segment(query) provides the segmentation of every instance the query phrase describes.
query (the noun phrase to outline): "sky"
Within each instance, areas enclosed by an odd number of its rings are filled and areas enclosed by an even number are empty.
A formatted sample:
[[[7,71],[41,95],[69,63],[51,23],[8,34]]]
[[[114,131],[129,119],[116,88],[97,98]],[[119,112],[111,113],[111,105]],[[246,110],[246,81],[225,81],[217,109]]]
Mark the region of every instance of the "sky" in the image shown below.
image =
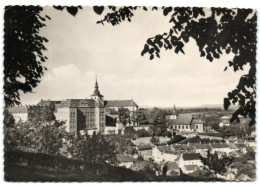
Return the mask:
[[[33,93],[21,94],[21,100],[22,104],[35,104],[42,99],[60,100],[65,99],[82,99],[89,98],[93,92],[96,74],[98,80],[100,91],[105,100],[117,100],[132,99],[140,106],[151,107],[155,106],[160,107],[172,107],[175,103],[176,107],[197,106],[208,104],[223,104],[223,99],[229,91],[233,90],[238,83],[240,76],[247,73],[248,69],[235,73],[231,68],[224,72],[224,69],[228,61],[234,57],[232,54],[228,55],[223,55],[220,59],[210,62],[204,58],[201,58],[196,43],[192,40],[184,46],[185,55],[181,53],[175,54],[173,50],[161,51],[161,58],[150,61],[148,55],[141,56],[141,52],[147,39],[161,33],[168,32],[172,25],[169,22],[169,17],[163,16],[161,11],[136,11],[131,23],[125,21],[114,27],[108,23],[103,24],[96,24],[96,21],[101,20],[103,16],[96,15],[93,11],[91,7],[85,7],[74,17],[65,11],[59,11],[51,7],[45,7],[42,14],[50,16],[51,20],[46,22],[47,26],[41,29],[40,34],[50,40],[46,45],[47,51],[43,53],[49,58],[44,65],[48,68],[41,80],[39,86],[34,89]]]

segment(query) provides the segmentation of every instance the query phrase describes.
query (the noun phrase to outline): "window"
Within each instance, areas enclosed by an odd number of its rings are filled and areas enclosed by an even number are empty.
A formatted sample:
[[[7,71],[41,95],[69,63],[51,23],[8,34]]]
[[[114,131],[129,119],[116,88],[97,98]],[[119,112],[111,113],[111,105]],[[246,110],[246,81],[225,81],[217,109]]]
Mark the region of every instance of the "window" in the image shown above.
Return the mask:
[[[198,129],[198,125],[196,125],[196,129]]]
[[[184,126],[182,126],[182,129],[184,129]]]
[[[188,125],[187,124],[186,129],[188,129]]]

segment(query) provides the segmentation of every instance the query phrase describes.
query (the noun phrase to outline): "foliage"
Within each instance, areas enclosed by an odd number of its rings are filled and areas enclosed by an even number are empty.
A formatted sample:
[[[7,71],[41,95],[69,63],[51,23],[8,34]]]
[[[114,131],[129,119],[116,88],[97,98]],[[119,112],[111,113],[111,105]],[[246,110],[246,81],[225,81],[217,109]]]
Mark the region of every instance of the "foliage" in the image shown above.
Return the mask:
[[[18,124],[11,128],[5,128],[4,142],[6,151],[7,150],[14,150],[34,152],[44,153],[54,155],[58,155],[62,146],[63,142],[62,141],[62,136],[63,138],[65,132],[63,127],[58,128],[52,125],[42,125],[35,127],[34,123],[26,122],[28,123],[23,123],[22,126]]]
[[[201,160],[202,162],[209,170],[214,171],[215,175],[220,174],[222,174],[226,172],[227,171],[227,167],[233,162],[234,159],[235,158],[226,156],[226,154],[222,155],[218,154],[217,152],[213,153],[211,153],[208,151],[207,157],[202,157],[201,155]]]
[[[249,125],[255,124],[255,111],[256,89],[256,24],[257,16],[256,12],[251,9],[238,9],[216,8],[210,8],[210,11],[204,8],[192,7],[162,7],[162,12],[164,16],[170,15],[170,19],[169,21],[173,26],[166,32],[147,39],[146,43],[141,53],[142,56],[148,53],[151,61],[155,57],[160,58],[160,52],[163,48],[166,50],[174,50],[175,54],[181,53],[185,54],[184,49],[185,44],[189,42],[191,38],[196,41],[201,57],[204,57],[211,62],[215,59],[219,59],[221,55],[233,53],[234,57],[232,61],[227,61],[227,65],[224,70],[225,72],[228,67],[232,67],[234,71],[242,70],[248,63],[250,67],[248,74],[241,76],[240,80],[236,88],[232,91],[228,93],[228,97],[224,99],[224,108],[228,109],[230,105],[238,103],[239,107],[233,114],[231,120],[235,120],[239,121],[238,115],[249,116],[252,120]],[[131,19],[134,15],[134,11],[141,7],[110,7],[111,12],[110,12],[105,15],[103,20],[96,22],[104,24],[104,22],[110,23],[114,26],[120,24],[120,22],[127,20],[131,23]],[[157,10],[158,8],[153,7],[152,10]]]
[[[91,137],[87,135],[79,136],[78,137],[70,135],[67,139],[68,147],[67,149],[72,158],[82,160],[89,162],[102,163],[108,162],[112,163],[116,161],[115,147],[114,144],[109,143],[104,137],[104,136],[99,133],[98,134],[94,134]]]
[[[6,6],[5,8],[4,21],[4,29],[5,33],[4,38],[4,96],[5,106],[12,106],[16,104],[20,104],[20,92],[27,93],[32,91],[38,84],[46,69],[42,64],[46,61],[47,57],[42,52],[47,50],[43,44],[49,41],[46,38],[39,35],[39,31],[41,28],[46,26],[44,22],[51,17],[45,16],[40,15],[41,11],[43,10],[42,7],[36,6]]]
[[[132,126],[129,126],[125,127],[124,131],[124,135],[131,138],[135,136],[136,135],[136,131],[134,130]]]
[[[235,125],[231,125],[229,126],[225,126],[218,129],[218,132],[222,134],[221,135],[226,137],[233,136],[238,136],[236,137],[241,138],[246,135],[244,127],[239,126]]]
[[[28,120],[35,124],[38,124],[49,123],[53,121],[55,121],[54,108],[55,107],[47,106],[42,106],[44,107],[38,106],[31,106],[30,108],[29,106]]]
[[[170,138],[172,137],[172,133],[169,131],[167,131],[166,134],[167,137]]]
[[[137,118],[139,125],[148,125],[149,123],[148,119],[146,118],[148,117],[147,112],[148,112],[147,109],[140,108],[137,113]]]
[[[137,130],[136,132],[139,138],[142,137],[150,137],[151,135],[149,132],[144,129],[139,129],[141,130]]]
[[[211,128],[215,130],[215,131],[219,131],[220,127],[219,128],[219,124],[214,124],[214,126],[213,124]]]
[[[4,122],[5,127],[12,127],[14,125],[15,121],[15,120],[12,114],[6,109],[4,109],[3,116],[4,114],[4,119],[3,124]]]
[[[130,123],[130,111],[126,108],[119,108],[118,111],[119,121],[125,125],[128,123]]]
[[[185,140],[186,138],[180,135],[175,135],[177,136],[172,136],[174,137],[170,139],[167,143],[168,145],[172,144]]]
[[[158,144],[159,142],[159,138],[154,136],[150,139],[150,142],[154,144]]]
[[[106,141],[107,141],[111,144],[115,146],[114,149],[114,153],[117,154],[125,153],[130,154],[136,154],[136,150],[134,146],[133,142],[132,142],[130,137],[123,135],[115,135],[111,136],[105,136]]]
[[[62,11],[65,9],[66,9],[68,13],[74,16],[76,16],[76,14],[77,14],[79,9],[83,9],[82,8],[81,6],[52,6],[56,9]]]

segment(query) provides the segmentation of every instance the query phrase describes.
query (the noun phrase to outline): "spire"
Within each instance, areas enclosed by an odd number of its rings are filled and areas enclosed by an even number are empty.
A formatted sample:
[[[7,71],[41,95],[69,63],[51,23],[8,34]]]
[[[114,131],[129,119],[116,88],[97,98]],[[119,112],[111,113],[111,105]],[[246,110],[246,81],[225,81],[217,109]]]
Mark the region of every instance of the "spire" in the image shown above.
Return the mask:
[[[91,95],[92,99],[97,99],[98,98],[102,100],[103,99],[103,95],[100,94],[98,83],[97,79],[97,75],[96,74],[96,79],[95,83],[94,90],[93,94]]]
[[[173,114],[176,114],[177,111],[176,110],[175,103],[173,109]]]

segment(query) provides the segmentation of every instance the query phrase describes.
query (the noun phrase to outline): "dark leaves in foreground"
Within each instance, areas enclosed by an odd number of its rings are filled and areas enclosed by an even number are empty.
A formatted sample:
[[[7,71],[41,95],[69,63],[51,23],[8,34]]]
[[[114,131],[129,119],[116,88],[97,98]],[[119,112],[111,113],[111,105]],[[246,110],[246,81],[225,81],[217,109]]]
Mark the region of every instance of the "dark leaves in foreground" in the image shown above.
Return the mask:
[[[77,14],[79,9],[83,9],[82,8],[81,6],[62,6],[58,5],[60,6],[52,6],[56,9],[62,11],[65,9],[67,10],[67,12],[74,16],[76,16],[76,14]]]
[[[41,15],[42,7],[36,6],[7,6],[5,8],[4,21],[5,19],[4,28],[4,96],[5,106],[11,106],[15,104],[20,104],[20,92],[26,93],[31,92],[33,88],[37,86],[46,69],[42,64],[47,58],[43,53],[43,51],[47,50],[43,44],[49,41],[46,38],[39,35],[39,31],[42,27],[46,26],[44,22],[51,17]]]
[[[232,95],[224,99],[224,108],[228,109],[231,104],[238,104],[239,108],[233,115],[231,121],[236,120],[238,121],[238,115],[241,115],[245,117],[249,116],[252,120],[249,125],[255,124],[255,114],[256,84],[256,23],[257,17],[256,13],[251,9],[204,8],[192,7],[160,7],[162,8],[153,7],[152,10],[161,10],[164,16],[171,16],[169,21],[173,26],[167,32],[153,36],[155,37],[148,38],[141,53],[142,57],[146,54],[149,55],[150,60],[153,60],[155,57],[160,58],[160,52],[162,49],[167,50],[174,50],[175,53],[180,53],[185,54],[184,47],[191,39],[195,40],[201,57],[205,57],[209,62],[213,62],[214,59],[219,59],[221,55],[233,53],[234,57],[232,61],[227,61],[228,65],[224,70],[225,71],[232,66],[234,71],[243,70],[244,65],[249,65],[250,67],[248,74],[242,76],[235,90],[231,91]],[[118,9],[114,8],[111,13],[108,13],[103,20],[96,22],[104,24],[104,22],[110,23],[114,26],[127,19],[130,22],[135,10],[141,7],[121,7]],[[206,14],[207,11],[211,14]]]

